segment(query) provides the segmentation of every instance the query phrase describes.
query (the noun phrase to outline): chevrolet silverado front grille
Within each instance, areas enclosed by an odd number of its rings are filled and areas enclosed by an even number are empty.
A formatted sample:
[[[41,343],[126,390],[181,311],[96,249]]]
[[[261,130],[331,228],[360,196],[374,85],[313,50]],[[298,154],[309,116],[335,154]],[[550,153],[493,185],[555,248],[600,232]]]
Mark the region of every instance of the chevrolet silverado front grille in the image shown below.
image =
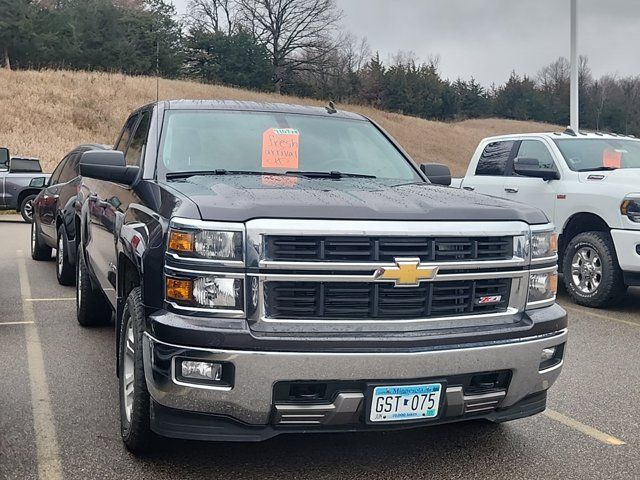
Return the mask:
[[[375,261],[388,262],[398,257],[407,257],[418,258],[422,261],[437,262],[474,260],[502,260],[511,259],[513,255],[513,238],[504,236],[500,237],[372,237],[350,236],[337,237],[321,236],[265,236],[266,257],[268,260],[279,261],[367,262]]]
[[[486,314],[506,311],[509,303],[509,295],[511,288],[511,278],[424,283],[416,287],[396,288],[391,284],[356,282],[265,282],[265,307],[267,316],[276,319],[311,319],[315,318],[338,319],[366,318],[383,320],[428,318],[475,314]]]

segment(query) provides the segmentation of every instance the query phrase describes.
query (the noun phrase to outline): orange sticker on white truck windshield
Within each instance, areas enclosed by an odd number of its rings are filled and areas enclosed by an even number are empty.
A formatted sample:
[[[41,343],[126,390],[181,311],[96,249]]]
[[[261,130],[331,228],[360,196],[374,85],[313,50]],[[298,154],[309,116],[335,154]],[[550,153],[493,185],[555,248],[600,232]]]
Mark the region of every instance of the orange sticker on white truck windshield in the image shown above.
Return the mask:
[[[622,153],[618,151],[614,150],[604,150],[603,155],[603,167],[614,168],[621,168],[622,164]]]
[[[263,136],[262,157],[262,168],[269,168],[297,169],[299,165],[299,130],[287,128],[286,129],[272,128],[264,132]]]

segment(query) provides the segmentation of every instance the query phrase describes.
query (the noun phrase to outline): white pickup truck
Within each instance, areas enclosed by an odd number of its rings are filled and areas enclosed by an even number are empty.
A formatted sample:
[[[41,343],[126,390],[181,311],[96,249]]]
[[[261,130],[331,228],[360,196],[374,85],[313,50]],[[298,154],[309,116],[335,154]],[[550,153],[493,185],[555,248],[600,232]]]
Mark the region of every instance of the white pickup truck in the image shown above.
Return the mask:
[[[452,186],[489,195],[505,198],[541,208],[555,225],[559,238],[559,262],[567,290],[577,304],[601,308],[613,304],[622,297],[628,286],[640,286],[640,140],[628,136],[594,133],[576,133],[568,129],[562,133],[519,134],[487,138],[481,141],[470,163],[465,178],[451,180]],[[447,184],[445,168],[442,183]]]

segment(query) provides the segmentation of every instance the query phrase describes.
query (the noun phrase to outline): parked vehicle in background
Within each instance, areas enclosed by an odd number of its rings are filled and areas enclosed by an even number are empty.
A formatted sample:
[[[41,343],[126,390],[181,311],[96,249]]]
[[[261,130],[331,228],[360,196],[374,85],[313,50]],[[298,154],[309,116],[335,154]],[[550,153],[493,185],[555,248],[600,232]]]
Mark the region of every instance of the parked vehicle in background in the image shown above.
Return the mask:
[[[79,222],[78,207],[76,201],[82,180],[79,174],[79,162],[83,152],[111,148],[101,145],[92,144],[78,146],[63,158],[53,172],[46,186],[33,201],[33,218],[31,236],[31,250],[32,258],[36,260],[51,260],[52,249],[56,249],[56,271],[58,282],[63,285],[73,285],[75,281],[76,249],[79,238],[77,234]]]
[[[170,101],[147,106],[131,114],[114,149],[85,152],[81,160],[81,233],[77,273],[77,316],[81,325],[107,323],[115,311],[122,440],[134,453],[149,447],[154,433],[170,437],[228,441],[260,441],[282,433],[395,429],[476,419],[505,422],[544,411],[548,390],[560,373],[567,334],[566,312],[556,303],[557,263],[553,227],[540,209],[430,184],[420,169],[380,127],[360,115],[323,108],[246,102]]]
[[[14,210],[20,213],[25,221],[29,223],[32,221],[33,211],[32,203],[34,199],[44,186],[49,176],[43,173],[39,160],[31,158],[10,157],[10,151],[6,148],[2,147],[0,150],[0,210]]]
[[[568,130],[562,133],[522,134],[493,137],[481,141],[470,163],[465,178],[454,180],[453,185],[471,191],[505,198],[541,208],[553,222],[559,235],[559,262],[567,290],[576,303],[591,307],[607,307],[621,298],[628,286],[640,286],[640,140],[631,137],[609,134],[575,132]]]

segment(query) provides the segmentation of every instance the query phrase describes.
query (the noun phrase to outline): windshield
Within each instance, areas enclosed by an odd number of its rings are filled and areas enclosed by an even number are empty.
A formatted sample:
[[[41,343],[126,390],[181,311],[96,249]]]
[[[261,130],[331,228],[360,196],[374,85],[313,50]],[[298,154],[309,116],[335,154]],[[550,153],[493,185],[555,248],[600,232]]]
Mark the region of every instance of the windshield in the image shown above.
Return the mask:
[[[575,171],[586,171],[634,168],[640,168],[640,141],[636,140],[608,138],[596,139],[574,139],[554,140],[570,168]]]
[[[407,160],[389,140],[370,122],[365,121],[296,114],[204,110],[200,111],[175,110],[166,113],[161,150],[161,161],[167,173],[184,172],[214,172],[220,170],[232,172],[279,173],[293,172],[339,172],[344,174],[363,175],[405,181],[413,181],[421,179]]]

